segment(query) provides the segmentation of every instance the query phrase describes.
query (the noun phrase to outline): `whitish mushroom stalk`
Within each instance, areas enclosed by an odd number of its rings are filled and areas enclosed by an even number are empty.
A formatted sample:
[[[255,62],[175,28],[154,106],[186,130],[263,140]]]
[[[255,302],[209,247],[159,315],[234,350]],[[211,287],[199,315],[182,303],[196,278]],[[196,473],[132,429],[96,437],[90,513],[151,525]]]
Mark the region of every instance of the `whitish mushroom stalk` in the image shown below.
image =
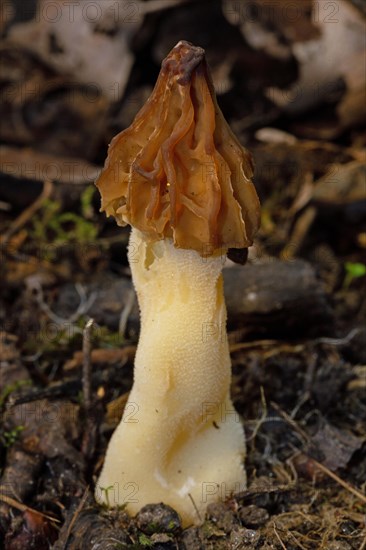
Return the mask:
[[[202,521],[208,503],[217,501],[245,488],[246,478],[244,467],[245,443],[242,425],[230,399],[231,366],[226,330],[226,315],[222,279],[223,258],[229,249],[245,249],[250,246],[259,224],[259,202],[252,181],[252,164],[250,155],[235,138],[218,107],[202,49],[181,40],[163,62],[157,83],[150,97],[131,125],[112,140],[104,169],[97,182],[102,198],[102,210],[116,218],[118,225],[132,225],[128,255],[141,314],[141,329],[135,361],[134,382],[122,419],[111,438],[96,489],[96,500],[109,506],[127,505],[129,512],[135,513],[146,504],[163,502],[178,510],[184,525]]]

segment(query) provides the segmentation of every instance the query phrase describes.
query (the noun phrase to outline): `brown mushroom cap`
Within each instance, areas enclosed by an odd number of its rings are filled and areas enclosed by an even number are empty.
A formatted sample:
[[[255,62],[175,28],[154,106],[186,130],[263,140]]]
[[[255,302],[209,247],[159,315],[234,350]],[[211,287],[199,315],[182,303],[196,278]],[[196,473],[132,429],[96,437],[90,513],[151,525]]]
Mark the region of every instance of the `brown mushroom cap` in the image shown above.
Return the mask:
[[[251,245],[260,221],[260,204],[252,181],[253,167],[251,154],[242,147],[228,126],[217,104],[203,49],[181,40],[172,50],[163,62],[156,85],[149,99],[136,116],[131,126],[117,135],[111,142],[105,166],[96,183],[102,196],[102,210],[115,217],[119,225],[130,224],[144,233],[145,237],[153,241],[167,237],[172,238],[176,247],[196,250],[202,255],[214,253],[216,249],[245,248]]]

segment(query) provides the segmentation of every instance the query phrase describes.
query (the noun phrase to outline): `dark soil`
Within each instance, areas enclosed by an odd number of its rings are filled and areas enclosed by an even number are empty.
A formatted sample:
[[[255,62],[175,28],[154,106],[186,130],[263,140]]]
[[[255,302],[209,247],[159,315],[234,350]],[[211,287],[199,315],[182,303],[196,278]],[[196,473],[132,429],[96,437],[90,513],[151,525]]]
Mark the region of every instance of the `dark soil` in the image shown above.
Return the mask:
[[[263,89],[271,85],[285,88],[297,79],[301,67],[294,57],[280,59],[248,45],[238,26],[224,17],[220,1],[201,1],[148,14],[128,45],[135,57],[124,93],[114,102],[99,89],[92,105],[85,105],[85,86],[32,51],[31,45],[15,46],[7,36],[11,25],[35,17],[17,5],[17,17],[3,28],[0,84],[5,100],[1,108],[0,225],[1,236],[0,367],[0,550],[145,549],[366,550],[366,236],[365,133],[359,121],[342,125],[337,107],[347,92],[343,90],[308,110],[290,115],[269,100]],[[246,267],[230,265],[224,278],[233,369],[232,398],[246,429],[248,489],[241,494],[225,495],[209,507],[203,525],[182,530],[178,513],[161,503],[152,503],[132,519],[125,508],[110,511],[96,505],[92,491],[103,461],[106,447],[126,402],[133,378],[133,363],[139,329],[138,309],[134,300],[126,254],[128,232],[99,212],[99,196],[92,182],[104,160],[110,138],[128,125],[155,83],[160,60],[180,37],[206,47],[219,90],[218,101],[242,143],[253,152],[256,165],[255,183],[262,202],[262,225]],[[272,31],[293,41],[300,30],[295,24],[291,36],[279,25]],[[21,93],[31,81],[37,88],[36,95]],[[270,126],[270,138],[263,141],[257,131]],[[116,29],[103,27],[98,33],[115,37]],[[85,325],[91,317],[95,323],[86,335]],[[245,299],[254,287],[255,301]],[[279,138],[272,129],[288,132]],[[317,124],[303,124],[304,117]]]

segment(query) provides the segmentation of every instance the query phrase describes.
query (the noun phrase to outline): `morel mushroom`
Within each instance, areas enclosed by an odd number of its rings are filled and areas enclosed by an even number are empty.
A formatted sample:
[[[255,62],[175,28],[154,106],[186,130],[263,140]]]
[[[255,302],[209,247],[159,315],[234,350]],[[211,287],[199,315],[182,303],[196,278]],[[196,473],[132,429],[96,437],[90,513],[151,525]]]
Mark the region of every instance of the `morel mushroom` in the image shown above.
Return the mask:
[[[251,245],[259,224],[260,210],[258,198],[252,182],[252,158],[234,136],[219,109],[202,49],[181,40],[163,62],[156,86],[146,104],[137,115],[132,125],[112,140],[104,169],[97,182],[102,198],[102,210],[116,218],[119,225],[132,225],[129,249],[129,260],[141,314],[141,329],[135,361],[134,382],[123,417],[110,442],[96,491],[97,500],[113,506],[126,504],[133,514],[147,503],[162,502],[170,505],[180,513],[184,525],[201,522],[207,505],[245,487],[246,478],[243,463],[245,448],[243,428],[230,400],[231,367],[226,331],[226,313],[222,281],[223,256],[230,248],[245,249]]]

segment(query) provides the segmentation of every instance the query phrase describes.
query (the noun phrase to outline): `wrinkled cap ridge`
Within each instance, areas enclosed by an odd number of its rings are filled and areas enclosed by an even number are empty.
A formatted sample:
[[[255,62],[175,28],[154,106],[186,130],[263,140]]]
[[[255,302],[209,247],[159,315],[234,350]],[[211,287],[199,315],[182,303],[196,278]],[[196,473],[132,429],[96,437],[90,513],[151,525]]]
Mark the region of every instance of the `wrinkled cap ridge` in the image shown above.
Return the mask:
[[[114,137],[110,145],[105,166],[96,183],[102,197],[102,210],[115,217],[119,225],[129,224],[140,230],[151,241],[172,237],[175,247],[197,250],[202,255],[214,253],[216,249],[246,248],[252,244],[254,235],[259,227],[260,213],[259,201],[252,181],[253,167],[251,155],[239,142],[230,129],[217,104],[203,49],[181,40],[171,51],[164,61],[154,90],[129,127]]]

